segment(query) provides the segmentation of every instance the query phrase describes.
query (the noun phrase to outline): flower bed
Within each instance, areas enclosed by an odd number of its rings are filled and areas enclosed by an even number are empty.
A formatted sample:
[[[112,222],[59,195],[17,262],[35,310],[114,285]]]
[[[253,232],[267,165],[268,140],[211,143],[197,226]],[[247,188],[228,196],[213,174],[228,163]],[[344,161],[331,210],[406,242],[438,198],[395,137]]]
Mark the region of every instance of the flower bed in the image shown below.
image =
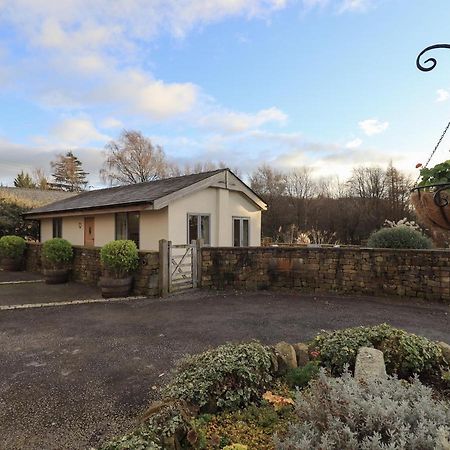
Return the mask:
[[[426,339],[383,324],[376,327],[361,327],[320,334],[309,345],[281,343],[272,348],[256,342],[223,345],[198,355],[185,358],[178,366],[172,380],[162,393],[164,398],[150,407],[139,426],[130,433],[105,444],[101,450],[176,449],[224,449],[228,450],[373,449],[384,445],[392,449],[415,448],[428,449],[445,447],[450,441],[450,402],[436,399],[436,393],[445,393],[446,386],[450,388],[450,375],[448,364],[439,345]],[[357,349],[362,346],[377,347],[385,352],[388,372],[395,375],[362,383],[354,379],[348,369],[353,367]],[[432,387],[425,387],[417,377],[410,378],[415,372]],[[397,375],[409,380],[398,380]]]

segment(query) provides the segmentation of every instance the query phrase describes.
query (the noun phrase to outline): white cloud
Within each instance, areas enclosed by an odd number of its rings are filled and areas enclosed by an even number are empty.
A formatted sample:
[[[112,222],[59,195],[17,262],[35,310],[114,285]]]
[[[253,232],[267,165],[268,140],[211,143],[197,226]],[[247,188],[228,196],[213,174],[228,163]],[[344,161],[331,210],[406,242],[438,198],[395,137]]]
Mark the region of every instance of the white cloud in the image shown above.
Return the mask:
[[[369,119],[358,122],[359,128],[368,136],[370,136],[382,133],[382,132],[386,131],[389,126],[389,122],[385,121],[383,122],[377,119]]]
[[[112,128],[123,128],[124,126],[122,122],[120,120],[113,117],[108,117],[104,119],[103,119],[100,124],[101,128],[109,129]]]
[[[108,136],[101,133],[97,130],[90,120],[83,118],[68,118],[57,124],[51,131],[51,137],[57,141],[60,146],[73,146],[77,147],[85,145],[91,142],[104,142],[110,139]]]
[[[450,92],[444,89],[438,89],[436,92],[437,95],[436,102],[443,102],[447,101],[450,97]]]
[[[360,138],[356,138],[352,140],[347,142],[345,145],[346,148],[349,149],[355,149],[361,146],[363,142]]]
[[[338,8],[338,13],[351,12],[365,12],[370,9],[374,6],[374,0],[343,0]]]
[[[274,106],[270,108],[261,110],[254,114],[250,114],[230,111],[219,111],[208,114],[200,119],[200,125],[205,127],[222,131],[228,133],[239,133],[260,127],[261,126],[270,123],[284,124],[287,120],[287,115],[282,111]]]

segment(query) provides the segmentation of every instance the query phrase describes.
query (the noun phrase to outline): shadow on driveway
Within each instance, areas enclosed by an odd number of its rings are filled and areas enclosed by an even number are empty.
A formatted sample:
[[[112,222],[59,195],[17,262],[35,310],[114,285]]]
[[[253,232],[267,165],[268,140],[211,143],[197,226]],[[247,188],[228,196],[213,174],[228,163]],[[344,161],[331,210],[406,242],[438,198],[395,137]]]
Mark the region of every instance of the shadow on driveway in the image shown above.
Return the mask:
[[[137,416],[157,394],[157,387],[167,382],[175,362],[185,353],[194,353],[225,342],[257,339],[270,345],[281,340],[296,342],[310,339],[320,330],[386,322],[426,336],[432,339],[450,341],[449,306],[412,300],[378,299],[363,297],[316,296],[285,292],[218,293],[199,291],[184,294],[164,300],[152,299],[106,304],[94,304],[0,312],[0,416],[2,449],[86,449],[128,429],[134,424]]]

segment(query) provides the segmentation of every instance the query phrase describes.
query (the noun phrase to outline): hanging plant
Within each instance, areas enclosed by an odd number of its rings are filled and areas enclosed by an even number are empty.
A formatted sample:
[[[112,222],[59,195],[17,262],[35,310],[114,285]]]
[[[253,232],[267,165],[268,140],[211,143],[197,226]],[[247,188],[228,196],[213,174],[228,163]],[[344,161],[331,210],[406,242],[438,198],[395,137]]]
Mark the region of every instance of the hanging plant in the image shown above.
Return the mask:
[[[450,183],[450,159],[440,163],[431,168],[424,167],[420,164],[416,164],[416,168],[420,168],[420,180],[417,186],[429,186],[439,184],[443,184]]]

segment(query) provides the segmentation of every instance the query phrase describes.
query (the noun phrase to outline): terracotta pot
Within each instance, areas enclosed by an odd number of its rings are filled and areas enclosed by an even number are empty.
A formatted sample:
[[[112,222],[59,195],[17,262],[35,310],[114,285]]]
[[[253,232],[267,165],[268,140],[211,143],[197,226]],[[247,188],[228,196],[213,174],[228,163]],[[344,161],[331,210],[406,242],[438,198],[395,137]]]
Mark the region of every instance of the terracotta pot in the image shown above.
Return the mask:
[[[411,201],[419,219],[431,221],[433,225],[445,230],[450,230],[450,205],[442,206],[437,205],[434,199],[434,192],[429,192],[422,190],[414,190],[411,194]],[[445,192],[440,195],[444,196]]]
[[[104,298],[125,297],[129,295],[132,289],[133,277],[131,276],[123,278],[115,278],[107,276],[102,276],[99,281],[99,285],[101,288],[102,295]]]
[[[47,284],[62,284],[67,282],[69,277],[69,269],[44,269],[43,272],[44,277],[46,285]]]
[[[3,270],[8,271],[18,271],[22,270],[22,259],[20,258],[2,258],[1,262],[1,266]]]

